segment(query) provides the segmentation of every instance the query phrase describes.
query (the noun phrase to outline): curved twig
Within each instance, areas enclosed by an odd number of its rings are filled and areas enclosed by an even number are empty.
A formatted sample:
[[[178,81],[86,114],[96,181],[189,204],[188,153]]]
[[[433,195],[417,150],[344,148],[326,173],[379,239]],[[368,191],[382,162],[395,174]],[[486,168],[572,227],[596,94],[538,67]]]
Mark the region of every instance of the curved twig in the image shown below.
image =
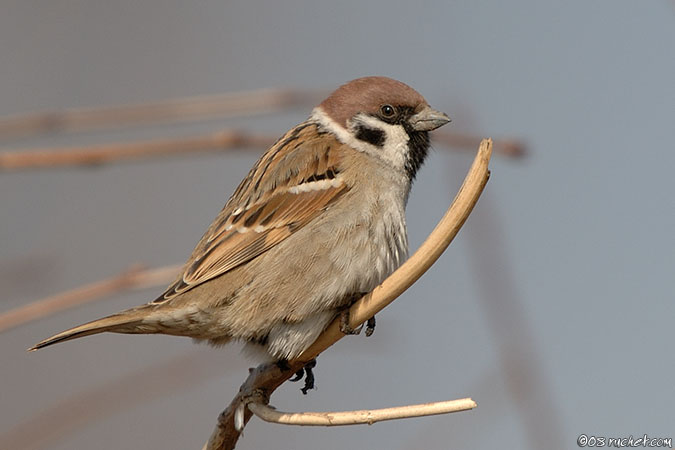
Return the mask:
[[[474,207],[489,178],[488,165],[492,150],[492,141],[488,139],[482,141],[471,168],[451,206],[431,234],[418,250],[397,270],[380,285],[359,300],[350,309],[349,324],[353,329],[379,312],[416,281],[438,258],[454,238]],[[219,416],[215,429],[203,449],[208,450],[220,450],[233,449],[240,435],[240,431],[251,417],[252,412],[245,410],[239,427],[235,427],[236,410],[241,410],[241,405],[254,401],[266,404],[274,390],[312,359],[344,336],[340,330],[339,319],[336,319],[300,357],[288,363],[288,367],[285,371],[275,364],[264,364],[252,370],[238,393],[227,408]]]
[[[256,416],[268,422],[289,425],[314,426],[338,426],[362,424],[371,425],[380,421],[392,420],[450,413],[464,411],[475,408],[477,404],[470,398],[454,400],[370,410],[331,412],[309,412],[295,413],[278,411],[272,407],[256,403],[248,403],[248,407]]]

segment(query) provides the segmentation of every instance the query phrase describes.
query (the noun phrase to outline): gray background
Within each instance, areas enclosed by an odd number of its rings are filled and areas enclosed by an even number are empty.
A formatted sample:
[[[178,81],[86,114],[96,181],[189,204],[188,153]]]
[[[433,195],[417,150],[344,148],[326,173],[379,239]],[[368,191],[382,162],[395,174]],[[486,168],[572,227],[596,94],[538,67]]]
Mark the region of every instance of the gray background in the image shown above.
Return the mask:
[[[277,86],[329,89],[358,76],[380,74],[406,81],[453,118],[452,129],[493,137],[514,136],[525,140],[531,153],[523,161],[494,156],[490,183],[474,214],[449,250],[419,282],[379,316],[374,338],[347,337],[318,360],[318,389],[305,397],[290,383],[275,393],[271,403],[285,410],[331,410],[372,408],[472,396],[480,405],[474,412],[338,429],[288,428],[252,420],[239,444],[241,449],[380,448],[407,449],[576,448],[577,435],[674,437],[675,363],[672,338],[675,210],[672,173],[675,157],[672,135],[675,112],[675,5],[672,1],[462,2],[147,1],[3,1],[0,16],[0,113],[122,103]],[[25,449],[201,448],[218,414],[236,392],[249,364],[234,345],[217,351],[176,337],[100,335],[28,355],[24,349],[56,331],[154,298],[162,288],[117,296],[6,332],[0,341],[0,439],[20,439]],[[155,266],[182,262],[257,155],[254,151],[88,168],[0,173],[0,307],[3,311],[47,295],[110,276],[137,260]],[[408,209],[410,244],[417,247],[446,209],[473,156],[436,147],[415,185]],[[193,134],[231,125],[279,134],[307,116],[309,108],[296,113],[190,125],[145,127],[137,130],[5,141],[4,148],[78,144]]]

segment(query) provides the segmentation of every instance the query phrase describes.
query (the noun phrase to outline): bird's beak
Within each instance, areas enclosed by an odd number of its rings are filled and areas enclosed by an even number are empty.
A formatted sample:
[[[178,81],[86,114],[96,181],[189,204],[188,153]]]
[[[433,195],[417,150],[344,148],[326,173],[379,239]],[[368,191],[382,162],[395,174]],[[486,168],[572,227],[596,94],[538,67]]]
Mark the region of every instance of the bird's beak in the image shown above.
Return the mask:
[[[435,110],[428,106],[427,105],[424,109],[410,117],[409,121],[413,129],[417,131],[430,131],[440,127],[451,121],[451,120],[445,113]]]

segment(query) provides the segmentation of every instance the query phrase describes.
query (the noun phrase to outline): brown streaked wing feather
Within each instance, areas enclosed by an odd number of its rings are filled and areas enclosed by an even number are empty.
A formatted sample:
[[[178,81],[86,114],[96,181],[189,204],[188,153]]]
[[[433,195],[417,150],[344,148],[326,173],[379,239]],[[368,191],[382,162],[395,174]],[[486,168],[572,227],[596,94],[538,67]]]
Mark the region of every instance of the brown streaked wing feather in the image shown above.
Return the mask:
[[[345,185],[335,188],[330,188],[324,191],[311,192],[298,194],[283,193],[290,200],[281,203],[284,207],[272,212],[273,219],[266,227],[257,222],[251,224],[247,231],[241,233],[234,228],[225,233],[221,239],[214,241],[206,253],[189,266],[183,277],[184,282],[190,285],[197,284],[222,274],[260,255],[291,235],[293,231],[307,224],[327,206],[344,192]],[[264,230],[257,232],[252,229],[260,225]]]
[[[195,249],[180,278],[174,282],[156,302],[162,302],[226,272],[257,257],[287,238],[294,232],[310,222],[348,190],[346,184],[337,182],[323,189],[291,194],[290,189],[313,177],[326,178],[328,173],[332,177],[339,173],[343,146],[331,135],[319,133],[315,125],[302,124],[290,131],[264,154],[235,192]],[[240,232],[241,227],[247,231]]]

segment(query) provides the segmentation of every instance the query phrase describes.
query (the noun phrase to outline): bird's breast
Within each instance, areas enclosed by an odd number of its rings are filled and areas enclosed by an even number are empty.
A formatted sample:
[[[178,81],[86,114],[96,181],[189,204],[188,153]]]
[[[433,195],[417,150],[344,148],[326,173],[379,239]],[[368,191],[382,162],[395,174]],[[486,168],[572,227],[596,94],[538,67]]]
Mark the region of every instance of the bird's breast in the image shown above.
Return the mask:
[[[371,290],[380,283],[394,271],[408,258],[408,245],[404,206],[403,202],[392,194],[391,198],[384,198],[381,204],[379,214],[373,219],[373,223],[369,233],[369,239],[373,260],[374,276],[367,291]]]
[[[353,292],[368,292],[379,284],[406,260],[408,252],[408,246],[405,215],[405,196],[397,189],[380,190],[376,188],[352,193],[361,196],[362,209],[335,218],[338,223],[336,229],[343,230],[333,236],[334,242],[331,246],[330,257],[337,272],[341,273],[341,281],[346,288]]]

